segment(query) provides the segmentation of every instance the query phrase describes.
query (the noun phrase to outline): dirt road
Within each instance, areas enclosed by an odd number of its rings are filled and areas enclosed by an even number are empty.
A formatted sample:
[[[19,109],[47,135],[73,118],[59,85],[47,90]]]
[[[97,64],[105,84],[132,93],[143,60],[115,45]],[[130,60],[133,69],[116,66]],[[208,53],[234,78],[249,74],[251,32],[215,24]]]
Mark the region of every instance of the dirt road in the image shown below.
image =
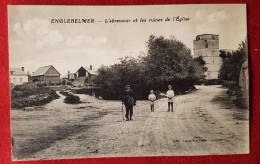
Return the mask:
[[[29,160],[48,159],[79,158],[96,157],[144,156],[160,156],[193,155],[247,153],[249,149],[249,126],[248,111],[241,110],[232,105],[226,93],[226,89],[219,86],[196,86],[197,90],[192,93],[175,97],[174,112],[167,112],[167,99],[161,99],[156,101],[155,112],[151,113],[149,107],[149,101],[138,101],[134,111],[133,121],[122,121],[121,102],[117,101],[112,101],[98,100],[92,97],[85,95],[79,95],[84,103],[76,105],[68,105],[63,103],[64,96],[44,106],[23,111],[21,110],[11,110],[12,132],[15,142],[13,150],[13,159],[18,160],[31,159]]]

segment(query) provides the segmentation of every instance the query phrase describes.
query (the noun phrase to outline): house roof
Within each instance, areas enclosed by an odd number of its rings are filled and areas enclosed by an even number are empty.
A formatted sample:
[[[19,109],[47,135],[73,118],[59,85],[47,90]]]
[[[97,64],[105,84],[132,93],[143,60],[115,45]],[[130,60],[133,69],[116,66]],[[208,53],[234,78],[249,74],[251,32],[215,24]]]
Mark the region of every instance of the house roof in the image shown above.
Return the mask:
[[[85,67],[83,67],[87,70],[86,71],[93,75],[97,75],[97,72],[93,70],[89,69],[91,68]]]
[[[67,79],[69,77],[66,75],[67,74],[61,76],[62,79]]]
[[[60,75],[60,73],[51,65],[47,65],[49,66],[43,66],[38,68],[34,74],[31,76],[38,76],[45,75],[48,71],[51,67],[52,68],[55,69],[57,73],[54,75]]]
[[[92,75],[97,75],[97,72],[93,70],[89,69],[91,68],[85,67],[80,67],[75,73],[79,71],[79,69],[83,68],[89,73]]]
[[[23,68],[11,68],[9,69],[10,75],[19,76],[27,76],[27,74],[21,69]]]

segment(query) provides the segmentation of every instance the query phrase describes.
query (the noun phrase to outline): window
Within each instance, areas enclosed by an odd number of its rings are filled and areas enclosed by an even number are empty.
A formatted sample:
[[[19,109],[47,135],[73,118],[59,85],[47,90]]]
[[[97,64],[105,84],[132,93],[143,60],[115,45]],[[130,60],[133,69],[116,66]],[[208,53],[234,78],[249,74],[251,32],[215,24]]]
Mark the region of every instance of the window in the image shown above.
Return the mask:
[[[208,42],[206,41],[205,47],[208,48]]]
[[[21,84],[23,81],[21,77],[20,80]]]

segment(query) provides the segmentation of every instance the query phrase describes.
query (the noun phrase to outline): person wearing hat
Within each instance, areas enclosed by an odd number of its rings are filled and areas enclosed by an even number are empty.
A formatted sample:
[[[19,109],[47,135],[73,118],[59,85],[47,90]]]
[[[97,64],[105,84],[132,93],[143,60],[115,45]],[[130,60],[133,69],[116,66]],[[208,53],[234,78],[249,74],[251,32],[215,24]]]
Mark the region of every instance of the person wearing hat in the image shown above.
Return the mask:
[[[133,106],[136,105],[136,99],[134,98],[134,94],[132,90],[131,89],[130,85],[126,85],[125,88],[122,98],[122,102],[125,106],[126,110],[125,118],[126,116],[126,121],[129,121],[129,117],[131,121],[132,120],[133,110]]]

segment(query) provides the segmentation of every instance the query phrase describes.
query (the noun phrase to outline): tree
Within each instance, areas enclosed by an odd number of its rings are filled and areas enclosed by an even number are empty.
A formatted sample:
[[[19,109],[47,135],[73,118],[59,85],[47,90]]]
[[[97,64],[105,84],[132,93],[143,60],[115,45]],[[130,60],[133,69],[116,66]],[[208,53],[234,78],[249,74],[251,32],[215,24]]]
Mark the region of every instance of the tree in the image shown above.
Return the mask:
[[[102,66],[98,71],[98,75],[96,79],[95,78],[95,83],[105,92],[104,95],[109,95],[108,98],[114,97],[114,99],[118,99],[125,85],[129,83],[136,93],[138,99],[147,99],[148,92],[152,89],[156,91],[163,91],[167,90],[167,85],[172,84],[176,92],[183,92],[188,90],[194,87],[195,82],[202,78],[205,70],[205,61],[202,60],[202,58],[197,58],[193,59],[191,55],[190,50],[181,42],[172,37],[169,40],[161,36],[157,37],[151,35],[147,43],[147,54],[141,57],[137,58],[129,57],[121,58],[119,63],[109,66]]]
[[[154,88],[161,90],[165,90],[168,84],[173,84],[175,90],[182,92],[189,89],[193,87],[194,83],[198,80],[203,77],[205,61],[203,64],[199,59],[194,59],[192,58],[190,49],[185,46],[182,42],[177,40],[173,37],[167,39],[162,36],[158,37],[151,35],[147,43],[148,51],[147,55],[143,57],[143,62],[145,66],[145,74],[147,78],[147,85],[151,85]]]
[[[239,107],[247,109],[248,107],[248,97],[244,97],[249,95],[245,94],[245,92],[239,85],[239,79],[241,67],[243,64],[248,58],[248,54],[247,39],[240,44],[238,49],[230,55],[224,55],[220,53],[220,55],[223,59],[223,63],[221,67],[219,75],[219,79],[223,82],[223,85],[229,88],[227,93],[230,95],[234,103]]]
[[[96,79],[95,78],[95,83],[108,94],[113,99],[118,99],[120,96],[126,84],[131,85],[132,88],[138,93],[136,97],[140,99],[144,97],[142,94],[144,87],[144,82],[143,84],[144,79],[142,75],[141,76],[142,71],[141,70],[142,68],[140,60],[136,59],[132,57],[126,57],[120,59],[119,63],[109,66],[102,66],[98,71],[98,75]]]
[[[235,83],[238,85],[240,70],[241,67],[244,61],[248,60],[247,39],[244,43],[244,40],[239,46],[239,48],[230,55],[227,54],[226,56],[220,53],[220,57],[224,58],[223,59],[223,63],[220,69],[219,75],[219,79],[223,81],[227,81]]]

